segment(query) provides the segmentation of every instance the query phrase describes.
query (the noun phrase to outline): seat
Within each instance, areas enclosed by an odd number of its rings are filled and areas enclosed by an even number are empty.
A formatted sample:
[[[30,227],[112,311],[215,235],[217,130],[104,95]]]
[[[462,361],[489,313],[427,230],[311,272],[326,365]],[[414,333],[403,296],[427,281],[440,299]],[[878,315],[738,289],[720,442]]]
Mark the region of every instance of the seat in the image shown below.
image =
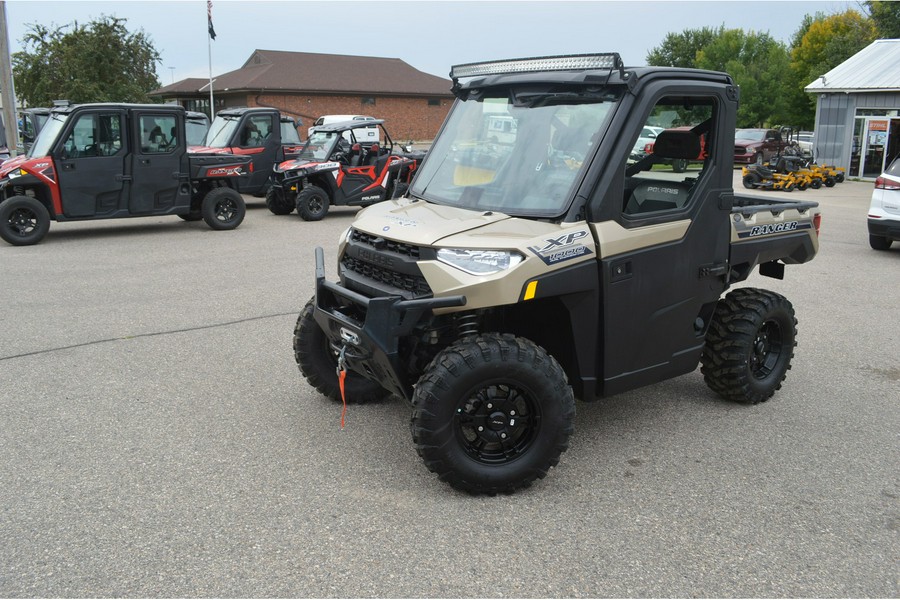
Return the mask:
[[[374,143],[366,150],[365,158],[362,162],[362,166],[373,166],[376,162],[378,158],[380,151],[379,143]]]
[[[670,181],[654,179],[640,179],[628,188],[632,191],[627,196],[624,210],[625,214],[633,215],[681,208],[687,203],[692,185],[688,182]],[[698,160],[702,150],[700,136],[690,130],[664,130],[657,136],[652,153],[626,169],[626,174],[630,177],[638,172],[648,169],[656,162],[675,159]]]
[[[350,150],[347,155],[348,162],[349,166],[354,167],[359,166],[362,159],[362,149],[360,143],[356,143],[352,145]]]

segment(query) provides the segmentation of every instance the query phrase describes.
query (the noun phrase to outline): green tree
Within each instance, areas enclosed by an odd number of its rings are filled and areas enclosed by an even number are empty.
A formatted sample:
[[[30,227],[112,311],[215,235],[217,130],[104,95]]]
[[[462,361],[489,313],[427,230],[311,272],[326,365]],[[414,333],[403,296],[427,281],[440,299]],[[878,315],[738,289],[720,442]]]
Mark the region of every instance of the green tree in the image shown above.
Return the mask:
[[[696,66],[700,68],[728,72],[742,91],[737,118],[738,127],[745,127],[783,124],[787,116],[784,89],[785,79],[789,71],[789,55],[785,45],[775,40],[767,33],[748,32],[738,29],[721,29],[718,36],[697,53]]]
[[[900,38],[900,3],[893,1],[868,0],[862,4],[868,9],[869,16],[874,23],[877,33],[878,38],[895,39]]]
[[[804,126],[809,126],[814,122],[815,110],[815,97],[804,93],[802,89],[864,48],[877,38],[874,21],[851,9],[842,13],[826,16],[819,13],[809,21],[805,21],[794,37],[794,41],[791,50],[791,82],[794,93],[802,92],[806,97],[805,101],[796,96],[792,104],[792,115],[795,121]]]
[[[654,48],[649,51],[646,59],[649,66],[664,66],[686,68],[696,68],[696,54],[720,36],[725,27],[715,29],[708,27],[703,28],[686,30],[681,33],[668,33],[660,46]]]
[[[75,23],[51,29],[37,24],[29,24],[27,33],[21,41],[24,50],[13,54],[12,59],[17,95],[31,106],[50,105],[54,99],[68,99],[75,103],[94,102],[146,102],[151,101],[147,93],[161,86],[156,74],[156,66],[161,60],[149,37],[141,30],[133,34],[126,29],[126,19],[105,15],[85,25]]]

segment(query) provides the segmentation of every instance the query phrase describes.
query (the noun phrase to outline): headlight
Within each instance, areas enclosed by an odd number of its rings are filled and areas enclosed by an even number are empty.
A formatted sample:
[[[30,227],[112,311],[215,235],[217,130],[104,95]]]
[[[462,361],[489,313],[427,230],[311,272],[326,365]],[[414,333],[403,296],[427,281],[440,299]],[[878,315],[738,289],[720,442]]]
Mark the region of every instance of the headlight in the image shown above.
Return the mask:
[[[14,169],[8,173],[8,178],[13,178],[25,175],[27,174],[27,172],[21,169]]]
[[[513,267],[520,263],[524,258],[520,253],[506,251],[459,249],[445,248],[437,251],[437,260],[473,275],[490,275]]]

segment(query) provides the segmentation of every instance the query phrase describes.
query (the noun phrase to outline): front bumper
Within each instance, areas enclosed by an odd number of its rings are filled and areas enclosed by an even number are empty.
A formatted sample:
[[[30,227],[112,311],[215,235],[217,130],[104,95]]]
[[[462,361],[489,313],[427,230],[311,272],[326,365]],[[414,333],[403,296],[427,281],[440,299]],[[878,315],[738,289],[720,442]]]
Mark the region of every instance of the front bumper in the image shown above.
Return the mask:
[[[382,385],[385,389],[407,399],[411,399],[413,382],[399,352],[400,340],[411,333],[423,320],[429,318],[433,309],[463,306],[467,303],[465,296],[454,296],[406,300],[399,296],[368,297],[325,279],[324,253],[321,247],[315,249],[316,273],[316,293],[314,317],[335,350],[343,349],[347,368]]]

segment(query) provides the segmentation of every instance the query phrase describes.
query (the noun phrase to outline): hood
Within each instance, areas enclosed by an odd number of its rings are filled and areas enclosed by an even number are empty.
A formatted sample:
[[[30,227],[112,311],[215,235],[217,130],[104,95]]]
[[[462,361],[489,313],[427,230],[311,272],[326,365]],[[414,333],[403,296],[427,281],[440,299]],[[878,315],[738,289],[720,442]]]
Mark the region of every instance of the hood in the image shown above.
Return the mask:
[[[504,213],[474,211],[428,203],[420,200],[400,199],[378,203],[359,212],[352,226],[367,233],[417,245],[435,245],[442,239],[486,226],[490,224],[511,219]]]
[[[19,168],[24,168],[29,171],[36,172],[41,172],[47,168],[47,166],[52,165],[52,159],[48,156],[37,158],[30,158],[25,155],[20,155],[3,162],[0,166],[0,178],[4,178],[13,170]]]

